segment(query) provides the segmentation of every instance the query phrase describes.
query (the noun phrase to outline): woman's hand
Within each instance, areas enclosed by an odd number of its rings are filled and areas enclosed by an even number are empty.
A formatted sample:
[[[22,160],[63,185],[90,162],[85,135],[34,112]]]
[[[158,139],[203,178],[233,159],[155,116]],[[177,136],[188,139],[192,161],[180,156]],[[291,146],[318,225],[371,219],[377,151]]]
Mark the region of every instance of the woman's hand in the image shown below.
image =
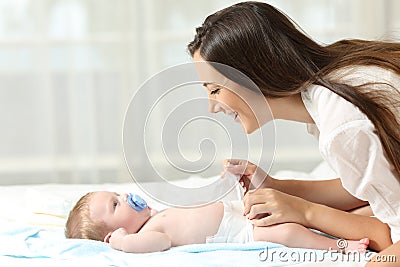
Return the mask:
[[[237,159],[225,159],[223,163],[224,170],[236,175],[240,175],[241,177],[239,181],[246,190],[244,191],[246,192],[249,190],[257,188],[262,188],[267,187],[266,182],[267,182],[268,174],[260,168],[252,163],[245,160]]]
[[[257,226],[267,226],[281,223],[292,222],[301,224],[307,227],[308,225],[308,214],[313,206],[315,204],[298,197],[293,196],[276,190],[267,188],[263,188],[250,191],[244,196],[244,214]]]

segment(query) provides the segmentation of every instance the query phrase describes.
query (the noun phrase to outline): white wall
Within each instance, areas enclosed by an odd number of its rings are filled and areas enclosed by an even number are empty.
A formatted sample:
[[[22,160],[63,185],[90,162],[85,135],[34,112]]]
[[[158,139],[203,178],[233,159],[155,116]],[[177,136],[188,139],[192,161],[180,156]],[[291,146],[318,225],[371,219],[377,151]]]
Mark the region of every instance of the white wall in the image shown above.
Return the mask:
[[[199,26],[207,15],[236,1],[220,0],[216,1],[152,0],[48,0],[0,0],[0,184],[59,182],[71,183],[124,182],[131,180],[125,166],[122,150],[122,129],[124,113],[133,94],[146,79],[165,68],[191,60],[186,51],[186,45],[193,37],[195,27]],[[400,20],[396,11],[400,9],[399,0],[295,0],[267,1],[274,4],[290,16],[310,35],[321,42],[327,43],[343,38],[382,38],[399,36]],[[276,122],[276,140],[267,146],[273,155],[273,144],[277,147],[272,172],[283,168],[309,171],[320,159],[315,140],[306,134],[305,126],[294,123]],[[225,141],[215,129],[195,129],[189,134],[195,139],[187,142],[186,155],[194,152],[193,144],[206,133],[216,137],[216,143]],[[203,175],[216,175],[220,170],[219,161],[226,156],[221,152],[215,162]],[[164,173],[175,177],[181,177],[167,166]],[[270,162],[260,163],[265,168],[269,168]],[[156,140],[160,133],[151,133]],[[147,155],[138,154],[139,159]],[[144,178],[146,176],[146,170],[142,170]],[[153,97],[149,92],[149,100]],[[272,141],[266,136],[267,142]]]

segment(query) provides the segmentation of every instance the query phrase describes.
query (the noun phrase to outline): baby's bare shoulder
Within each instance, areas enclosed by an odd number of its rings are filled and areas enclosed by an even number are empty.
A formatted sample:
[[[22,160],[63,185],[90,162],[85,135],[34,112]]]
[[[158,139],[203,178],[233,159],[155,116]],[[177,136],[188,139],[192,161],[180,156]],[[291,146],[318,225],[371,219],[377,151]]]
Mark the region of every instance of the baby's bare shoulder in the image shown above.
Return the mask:
[[[140,232],[145,231],[152,231],[165,232],[165,230],[171,227],[176,227],[176,223],[180,221],[184,218],[184,213],[186,212],[183,212],[179,209],[173,208],[169,208],[159,212],[151,217],[145,224],[140,231]]]

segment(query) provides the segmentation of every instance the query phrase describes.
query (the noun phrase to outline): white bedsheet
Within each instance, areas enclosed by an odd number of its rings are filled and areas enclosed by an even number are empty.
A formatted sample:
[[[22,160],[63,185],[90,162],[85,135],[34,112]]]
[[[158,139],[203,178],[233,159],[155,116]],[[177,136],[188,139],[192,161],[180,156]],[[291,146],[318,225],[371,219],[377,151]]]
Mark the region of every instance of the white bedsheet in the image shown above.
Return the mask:
[[[1,208],[0,223],[1,228],[0,235],[0,266],[133,266],[269,266],[363,266],[366,258],[354,259],[345,258],[340,254],[330,254],[325,251],[288,248],[281,245],[265,242],[257,242],[246,244],[202,244],[177,247],[164,252],[141,254],[126,253],[114,250],[104,243],[90,240],[66,240],[63,234],[65,221],[69,211],[78,199],[84,194],[90,191],[107,190],[118,192],[140,192],[139,188],[133,183],[126,184],[100,184],[96,185],[80,184],[52,184],[30,185],[0,186],[0,204]],[[321,166],[316,171],[310,174],[302,174],[290,172],[284,172],[279,175],[286,177],[326,177],[333,174]],[[206,179],[198,177],[191,177],[190,179],[180,181],[176,184],[187,186],[196,186],[209,183],[218,177]],[[167,207],[147,196],[142,194],[151,206],[159,210]],[[225,198],[232,199],[237,198],[237,193],[233,192]],[[371,256],[370,252],[367,257]]]

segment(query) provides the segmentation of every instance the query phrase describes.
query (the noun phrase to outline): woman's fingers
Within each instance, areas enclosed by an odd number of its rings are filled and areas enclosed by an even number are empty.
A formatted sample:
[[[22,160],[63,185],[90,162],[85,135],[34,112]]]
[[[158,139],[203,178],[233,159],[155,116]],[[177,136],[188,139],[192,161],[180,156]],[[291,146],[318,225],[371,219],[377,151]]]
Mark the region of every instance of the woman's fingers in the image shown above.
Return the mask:
[[[252,206],[250,211],[248,215],[248,219],[251,220],[252,224],[256,226],[269,226],[275,224],[285,222],[281,220],[282,216],[279,215],[279,212],[272,209],[271,209],[269,205],[265,203],[261,204],[256,204]]]
[[[250,175],[254,174],[256,168],[247,164],[239,165],[228,164],[224,166],[224,168],[225,170],[230,172],[236,175]]]
[[[249,189],[253,189],[261,187],[266,187],[265,181],[268,177],[267,173],[257,166],[250,162],[244,160],[232,159],[227,159],[223,161],[224,166],[224,170],[236,175],[240,175],[241,177],[250,181],[250,184],[245,188]]]
[[[268,176],[262,169],[252,163],[245,160],[237,159],[225,159],[223,162],[224,172],[228,172],[236,175],[240,175],[240,179],[239,181],[245,189],[246,194],[249,190],[261,187],[266,187],[265,180]]]
[[[225,170],[237,175],[252,175],[256,172],[257,166],[249,162],[244,160],[234,159],[227,159],[223,161],[223,165],[224,169]]]
[[[282,192],[272,189],[266,188],[264,189],[260,189],[249,191],[244,197],[244,215],[247,215],[249,219],[253,220],[254,222],[259,221],[256,225],[268,225],[286,222],[296,222],[307,226],[306,212],[310,209],[312,203],[300,198],[286,194]]]
[[[261,189],[257,190],[251,190],[246,193],[243,199],[244,205],[244,215],[248,215],[253,205],[258,204],[267,204],[271,201],[269,201],[269,196],[270,194],[267,189]],[[269,211],[266,211],[262,213],[266,213]]]
[[[268,205],[269,204],[263,203],[261,204],[256,204],[252,205],[249,212],[246,216],[247,216],[247,218],[251,220],[257,218],[255,217],[260,217],[259,215],[264,215],[264,216],[260,216],[262,217],[266,216],[266,215],[270,215],[270,209]]]
[[[247,162],[246,160],[238,159],[225,159],[224,161],[223,159],[223,164],[224,166],[229,164],[236,165],[242,165],[242,164]]]
[[[273,224],[284,223],[282,222],[278,222],[280,221],[276,220],[274,216],[270,215],[259,219],[255,219],[251,220],[251,223],[255,226],[261,227],[275,225]]]
[[[242,176],[239,180],[240,185],[245,189],[245,194],[249,191],[251,182],[249,181],[251,180],[246,177],[244,177]]]

